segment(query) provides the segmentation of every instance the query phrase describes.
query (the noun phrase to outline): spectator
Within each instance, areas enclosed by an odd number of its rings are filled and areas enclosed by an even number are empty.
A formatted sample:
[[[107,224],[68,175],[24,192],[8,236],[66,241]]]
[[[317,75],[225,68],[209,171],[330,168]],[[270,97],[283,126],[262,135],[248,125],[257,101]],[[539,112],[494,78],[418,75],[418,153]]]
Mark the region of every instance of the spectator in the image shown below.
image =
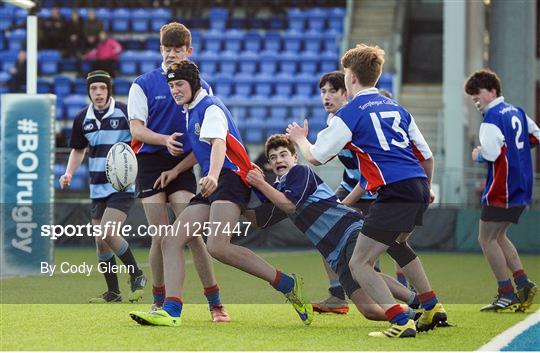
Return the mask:
[[[86,48],[92,48],[96,47],[99,37],[100,32],[104,30],[102,21],[96,18],[96,14],[94,9],[88,9],[88,16],[87,20],[83,23],[83,33],[86,44]]]
[[[67,43],[66,53],[70,53],[79,56],[85,49],[85,40],[83,40],[83,22],[79,15],[78,11],[75,9],[73,9],[71,15],[71,20],[67,23],[66,27]]]
[[[24,93],[26,82],[26,50],[20,50],[18,54],[17,62],[15,66],[10,69],[11,78],[7,82],[7,86],[10,93]]]
[[[40,47],[47,49],[51,49],[64,50],[66,22],[61,16],[60,11],[58,7],[53,7],[51,11],[51,17],[43,20],[40,33],[43,33],[43,37],[41,40]]]
[[[109,72],[114,78],[118,64],[119,56],[122,50],[121,44],[113,38],[109,37],[105,31],[101,31],[99,34],[99,42],[95,48],[83,56],[82,58],[87,60],[89,59],[93,60],[93,70],[103,70]]]

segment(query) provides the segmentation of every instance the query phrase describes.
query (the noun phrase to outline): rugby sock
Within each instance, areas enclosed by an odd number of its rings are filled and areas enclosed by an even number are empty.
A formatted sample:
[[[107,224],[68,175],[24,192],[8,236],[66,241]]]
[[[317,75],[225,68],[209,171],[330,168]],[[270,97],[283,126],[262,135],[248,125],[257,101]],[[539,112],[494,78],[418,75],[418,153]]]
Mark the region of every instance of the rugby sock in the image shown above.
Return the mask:
[[[181,299],[177,297],[166,297],[162,308],[165,311],[170,315],[174,317],[180,317],[182,310],[182,308],[183,304]]]
[[[409,320],[409,316],[399,304],[396,304],[386,311],[385,312],[388,321],[393,324],[403,325],[407,324],[408,320]]]
[[[412,291],[407,302],[408,306],[414,309],[418,309],[420,307],[420,303],[419,298],[416,292]]]
[[[338,286],[331,286],[329,289],[329,291],[331,295],[340,299],[345,300],[345,293],[343,287],[340,285],[336,285]]]
[[[103,271],[103,272],[107,286],[108,291],[118,293],[120,293],[117,275],[115,272],[109,271]],[[114,254],[111,252],[102,254],[98,254],[99,266],[104,269],[108,269],[112,266],[116,266],[116,262]]]
[[[397,281],[403,285],[403,286],[408,287],[408,283],[407,279],[404,274],[405,273],[400,272],[396,272],[396,277]]]
[[[276,270],[276,275],[274,280],[271,284],[275,289],[285,294],[291,292],[294,288],[294,279],[286,274],[278,270]]]
[[[519,270],[514,272],[513,275],[514,281],[516,285],[517,288],[520,289],[524,287],[529,281],[528,282],[528,278],[524,270],[522,269]]]
[[[218,285],[217,284],[215,285],[210,287],[204,288],[204,295],[206,296],[209,306],[210,310],[211,309],[216,306],[221,305],[220,294]]]
[[[507,298],[511,298],[511,299],[515,297],[514,289],[510,280],[511,279],[507,279],[502,281],[498,281],[498,292],[502,295]]]
[[[428,291],[430,292],[423,293],[418,296],[420,302],[422,307],[426,310],[431,310],[438,302],[438,300],[434,291]]]
[[[152,289],[153,297],[153,303],[157,306],[163,306],[163,303],[165,299],[165,286],[159,286],[161,287],[155,286],[153,285]]]
[[[133,266],[133,273],[129,273],[131,277],[136,277],[141,276],[142,272],[139,268],[130,248],[127,242],[127,241],[124,240],[122,244],[116,253],[116,254],[126,266]]]

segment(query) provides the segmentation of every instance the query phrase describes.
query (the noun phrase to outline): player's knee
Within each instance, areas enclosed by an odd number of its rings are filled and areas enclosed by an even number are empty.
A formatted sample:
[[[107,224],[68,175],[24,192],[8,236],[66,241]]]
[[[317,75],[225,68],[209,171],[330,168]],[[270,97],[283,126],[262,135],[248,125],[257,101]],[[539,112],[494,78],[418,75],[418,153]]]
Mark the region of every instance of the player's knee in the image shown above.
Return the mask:
[[[402,268],[409,264],[417,258],[417,256],[413,249],[405,242],[400,243],[396,243],[391,246],[387,249],[387,253],[395,260],[398,265]]]
[[[218,242],[213,242],[209,241],[207,244],[207,248],[210,255],[214,258],[220,261],[221,261],[225,258],[226,254],[226,247],[222,244]]]

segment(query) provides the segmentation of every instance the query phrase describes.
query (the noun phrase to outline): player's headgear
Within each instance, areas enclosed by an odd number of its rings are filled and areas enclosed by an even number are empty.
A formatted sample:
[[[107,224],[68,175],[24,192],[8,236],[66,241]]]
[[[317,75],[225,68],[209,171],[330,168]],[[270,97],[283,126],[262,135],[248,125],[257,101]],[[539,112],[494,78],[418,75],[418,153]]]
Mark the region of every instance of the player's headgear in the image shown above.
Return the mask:
[[[107,94],[107,101],[108,101],[112,93],[112,79],[109,73],[105,71],[101,70],[96,70],[89,73],[88,72],[87,79],[87,90],[89,97],[90,95],[90,86],[92,83],[101,82],[106,84],[108,89]]]
[[[188,82],[190,86],[192,91],[192,95],[191,99],[188,104],[193,101],[196,93],[201,87],[200,73],[197,65],[189,61],[185,60],[175,64],[170,65],[167,71],[167,82],[178,80],[184,80]]]

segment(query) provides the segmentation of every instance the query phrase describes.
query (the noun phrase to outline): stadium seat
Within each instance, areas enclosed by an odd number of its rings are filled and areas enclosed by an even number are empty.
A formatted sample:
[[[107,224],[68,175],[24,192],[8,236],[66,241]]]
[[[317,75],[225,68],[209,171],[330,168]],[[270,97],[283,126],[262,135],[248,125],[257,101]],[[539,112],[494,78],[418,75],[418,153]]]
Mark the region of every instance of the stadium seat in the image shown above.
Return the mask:
[[[85,78],[76,78],[73,83],[73,93],[79,95],[87,95],[88,91],[87,86],[87,82]],[[115,89],[116,87],[116,79],[115,81]],[[113,91],[116,92],[116,90]]]
[[[147,50],[147,51],[140,52],[139,57],[140,67],[140,71],[143,72],[147,72],[151,71],[160,66],[161,60],[162,62],[162,57],[160,53],[155,51],[151,51]]]
[[[247,107],[244,105],[232,105],[228,107],[233,115],[233,117],[237,119],[237,121],[244,121],[247,117]]]
[[[139,8],[131,12],[131,27],[133,32],[140,33],[148,32],[150,27],[149,26],[150,14],[152,13],[146,9]]]
[[[224,8],[219,8],[215,7],[217,8],[211,8],[208,12],[208,14],[210,29],[219,31],[223,31],[225,29],[227,21],[229,14],[228,10]]]
[[[0,57],[3,59],[0,61],[1,67],[1,71],[9,72],[10,69],[15,66],[17,60],[18,52],[19,51],[13,50],[7,50],[0,53]]]
[[[284,42],[284,47],[285,51],[296,54],[301,51],[302,47],[302,40],[303,36],[301,32],[295,30],[291,30],[289,31],[288,31],[283,34]]]
[[[319,71],[317,71],[319,59],[319,55],[312,52],[303,52],[298,54],[302,58],[299,62],[299,68],[301,73],[304,74],[314,74]]]
[[[111,10],[107,8],[99,8],[95,10],[96,15],[96,19],[97,18],[103,22],[104,28],[105,31],[109,31],[111,29],[111,25],[110,24],[113,17],[112,10]]]
[[[326,32],[322,39],[324,50],[325,51],[336,52],[334,53],[339,54],[340,46],[341,34],[335,30],[334,29],[330,29],[330,30]]]
[[[315,87],[317,83],[317,78],[313,75],[312,75],[306,73],[295,77],[296,95],[300,97],[304,97],[308,98],[311,97]]]
[[[326,73],[327,72],[333,71],[338,69],[339,59],[338,55],[332,52],[323,52],[323,53],[319,55],[320,65],[320,72]]]
[[[235,74],[237,70],[236,69],[236,63],[237,53],[232,52],[228,51],[225,51],[220,53],[218,62],[220,67],[220,72],[224,74]]]
[[[47,75],[54,75],[58,73],[58,65],[61,58],[60,52],[56,50],[41,50],[38,54],[38,61],[40,68],[42,74]]]
[[[344,22],[345,14],[345,9],[343,8],[334,8],[330,10],[328,17],[328,25],[329,29],[332,29],[337,31],[340,33],[344,32],[343,31]]]
[[[2,86],[4,84],[10,79],[11,75],[7,72],[0,71],[0,86]]]
[[[299,56],[289,52],[285,52],[284,54],[280,56],[280,72],[285,74],[292,75],[296,74],[297,70],[297,65],[298,57]]]
[[[323,9],[319,8],[314,8],[307,10],[307,14],[306,14],[308,26],[309,31],[310,30],[322,32],[326,29],[325,23],[326,17],[326,13]]]
[[[54,79],[54,93],[58,96],[66,96],[72,93],[72,80],[70,77],[64,76],[56,76]]]
[[[394,75],[390,73],[382,73],[376,86],[377,88],[381,88],[386,90],[393,94],[393,77]]]
[[[9,50],[17,51],[21,50],[25,46],[26,36],[26,30],[24,29],[16,29],[11,32],[6,34],[6,37],[8,42],[8,46]]]
[[[250,32],[246,32],[243,39],[244,43],[244,47],[245,51],[255,52],[259,52],[261,49],[261,36],[259,32],[251,31]]]
[[[65,113],[67,118],[73,120],[76,116],[79,111],[89,104],[89,100],[87,100],[87,95],[69,95],[64,98]]]
[[[78,11],[80,17],[84,20],[86,20],[88,17],[88,8],[80,8]],[[71,19],[71,16],[70,17]]]
[[[131,81],[129,79],[123,78],[117,78],[114,80],[114,84],[113,91],[115,95],[123,95],[127,96],[129,94],[129,90],[131,85]]]
[[[219,52],[221,51],[223,35],[223,33],[219,31],[207,31],[205,34],[205,51]]]
[[[167,23],[171,18],[172,14],[170,9],[161,8],[157,8],[152,11],[151,20],[150,22],[151,26],[151,31],[154,32],[159,32],[159,31],[163,25]]]
[[[218,70],[217,69],[218,59],[218,55],[216,52],[210,51],[203,51],[198,57],[198,58],[200,70],[203,75],[207,75],[211,76],[215,74]]]
[[[118,8],[114,10],[113,9],[111,23],[112,31],[117,32],[127,32],[131,29],[129,28],[131,16],[130,11],[124,8]]]
[[[261,97],[266,97],[264,98],[271,96],[273,92],[273,83],[274,81],[272,77],[273,76],[262,74],[255,77],[255,94]]]
[[[6,49],[5,43],[7,42],[5,41],[3,33],[0,32],[0,51],[2,51]]]
[[[250,118],[256,118],[262,120],[266,120],[268,116],[267,107],[268,106],[262,105],[251,105],[249,109],[249,114],[248,114]]]
[[[281,51],[281,34],[278,32],[266,32],[265,36],[264,37],[264,47],[265,51],[268,51],[276,53]]]
[[[305,23],[306,15],[301,9],[297,8],[292,8],[288,9],[288,16],[289,30],[303,31],[305,27]]]
[[[304,50],[308,52],[318,53],[321,51],[322,43],[323,40],[325,36],[324,32],[311,31],[306,33],[303,36]]]
[[[271,30],[285,30],[287,26],[287,22],[285,18],[282,16],[271,16],[268,20],[268,24],[267,28]]]
[[[257,70],[257,64],[259,61],[259,57],[256,53],[252,52],[244,52],[240,54],[239,63],[239,71],[240,73],[249,74],[254,74]]]
[[[10,27],[12,26],[13,20],[13,8],[11,7],[2,7],[4,8],[0,8],[0,31],[4,31]]]
[[[276,87],[274,96],[277,96],[283,98],[290,99],[293,93],[293,87],[295,79],[290,74],[282,73],[275,77],[275,83]]]
[[[193,53],[197,54],[201,52],[203,49],[203,36],[201,32],[196,30],[192,30],[191,33],[192,38],[191,41],[191,45],[193,49]],[[158,43],[158,50],[159,48],[159,37],[157,37]]]
[[[239,125],[241,125],[244,131],[244,135],[243,138],[246,143],[252,144],[256,144],[264,142],[264,130],[265,124],[263,120],[251,118],[240,121]]]
[[[224,41],[224,49],[227,51],[236,52],[240,52],[241,50],[244,34],[244,32],[239,30],[234,29],[226,31],[223,35],[225,39],[226,38]]]
[[[271,75],[275,74],[277,70],[277,54],[274,52],[268,51],[264,51],[266,52],[261,53],[259,62],[260,64],[260,71],[262,74],[266,74]]]
[[[146,38],[145,45],[145,50],[152,50],[156,51],[159,50],[160,46],[160,41],[159,36],[150,36]]]
[[[285,133],[288,124],[286,120],[284,119],[270,119],[265,122],[266,128],[265,135],[268,136],[275,134],[281,134]]]
[[[51,12],[50,8],[43,7],[39,10],[38,14],[38,18],[49,18],[51,16]]]
[[[247,27],[251,29],[252,30],[267,30],[268,28],[265,19],[258,17],[254,16],[256,17],[251,17],[247,18]]]
[[[120,68],[120,73],[124,75],[134,75],[138,73],[138,54],[133,51],[123,51],[120,55],[120,59],[119,64]]]
[[[251,96],[252,92],[252,77],[249,75],[236,75],[233,82],[234,82],[235,88],[235,96],[239,98],[246,99],[247,99]]]
[[[19,8],[17,8],[14,13],[14,18],[16,26],[17,25],[22,25],[26,24],[26,20],[28,13],[25,9]]]
[[[242,17],[231,17],[233,18],[229,18],[226,27],[230,29],[242,30],[246,27],[245,26],[246,19]]]
[[[277,104],[272,104],[270,107],[270,116],[272,119],[285,120],[288,116],[289,112],[288,111],[288,107],[283,105]]]
[[[61,68],[62,71],[81,72],[85,75],[86,71],[82,71],[80,67],[80,63],[81,63],[79,59],[72,57],[74,58],[61,58],[58,64]]]

